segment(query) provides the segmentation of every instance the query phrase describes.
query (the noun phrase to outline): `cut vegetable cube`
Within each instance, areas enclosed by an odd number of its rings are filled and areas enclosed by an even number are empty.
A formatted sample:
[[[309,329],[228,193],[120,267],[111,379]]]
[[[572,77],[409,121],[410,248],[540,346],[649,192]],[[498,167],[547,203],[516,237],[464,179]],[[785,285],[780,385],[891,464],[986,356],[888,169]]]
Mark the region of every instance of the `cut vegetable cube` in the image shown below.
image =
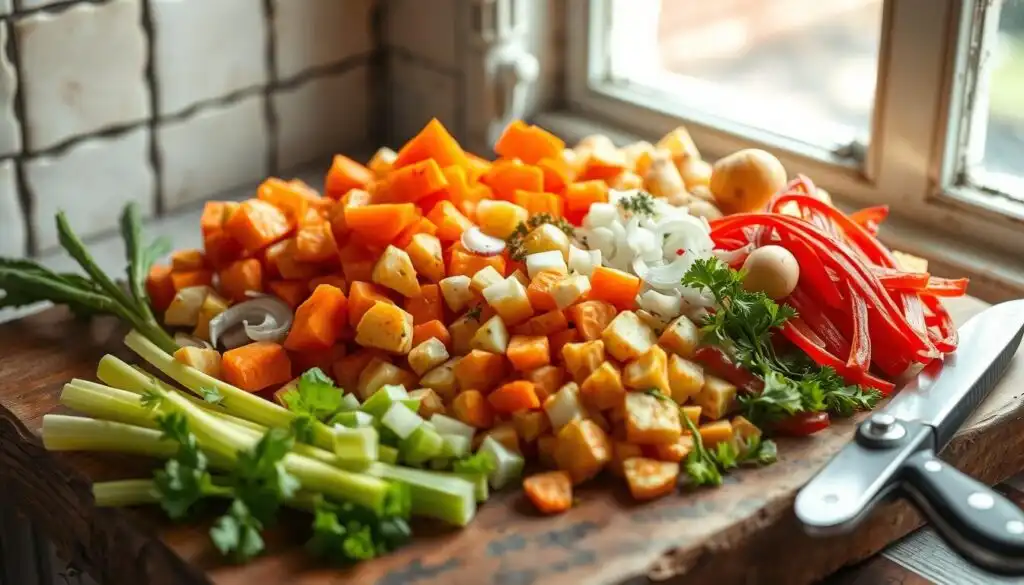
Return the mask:
[[[649,500],[664,496],[675,491],[680,468],[678,463],[661,461],[640,457],[625,460],[623,466],[625,475],[630,492],[634,499],[641,500]]]
[[[584,380],[580,388],[580,397],[585,405],[592,409],[599,411],[610,409],[622,404],[626,391],[623,383],[623,379],[619,369],[613,362],[605,361]]]
[[[703,443],[706,448],[712,448],[719,443],[732,442],[734,437],[731,421],[724,419],[719,420],[701,425],[698,429],[700,435]]]
[[[443,401],[448,402],[455,397],[458,387],[457,379],[455,375],[455,367],[461,358],[453,358],[426,373],[419,381],[420,386],[434,390],[441,397]]]
[[[494,284],[501,282],[505,278],[492,266],[486,266],[474,274],[471,279],[470,285],[471,289],[477,293],[481,293],[486,288]]]
[[[537,454],[540,465],[546,468],[552,469],[557,467],[557,463],[554,458],[555,450],[557,446],[557,438],[550,434],[545,434],[537,439]]]
[[[440,414],[436,414],[429,419],[437,431],[443,435],[457,435],[472,440],[476,430],[471,426],[449,416]]]
[[[389,384],[381,387],[372,393],[363,403],[360,408],[365,413],[379,419],[396,403],[402,403],[410,398],[410,397],[404,386]]]
[[[692,450],[694,445],[693,438],[688,435],[683,435],[676,441],[672,443],[663,443],[652,446],[656,458],[661,461],[665,461],[679,463],[683,462]]]
[[[562,347],[561,354],[567,371],[577,383],[582,383],[598,367],[605,362],[605,349],[604,342],[600,340],[596,340],[579,343],[567,343]]]
[[[553,395],[562,385],[565,380],[566,373],[564,369],[560,367],[552,365],[548,365],[529,371],[524,374],[524,379],[533,382],[539,399],[543,405],[547,397]]]
[[[531,255],[546,252],[557,251],[562,255],[563,259],[567,259],[570,242],[568,235],[558,227],[552,224],[542,224],[529,232],[523,240],[523,249],[527,255]]]
[[[378,445],[378,461],[385,464],[393,465],[398,462],[399,452],[397,448],[386,445]]]
[[[582,419],[576,419],[563,426],[558,432],[554,455],[558,468],[569,473],[574,484],[579,484],[597,475],[611,459],[611,446],[607,434],[593,421]]]
[[[391,303],[377,302],[361,318],[356,328],[356,342],[364,347],[375,348],[398,354],[407,354],[412,348],[413,317],[407,312]]]
[[[515,369],[519,371],[528,371],[548,365],[550,361],[549,339],[545,336],[534,336],[514,335],[509,341],[505,354]]]
[[[688,317],[684,315],[678,317],[670,323],[658,339],[658,343],[662,345],[668,351],[685,358],[691,357],[695,352],[699,343],[699,328]]]
[[[589,277],[592,273],[595,266],[601,265],[601,250],[583,250],[571,244],[568,250],[568,270]]]
[[[494,463],[494,469],[488,476],[489,485],[495,489],[500,489],[517,480],[521,477],[525,461],[522,456],[510,450],[492,437],[487,437],[481,445],[479,452],[484,454]]]
[[[472,439],[466,436],[450,434],[441,434],[443,443],[441,455],[446,458],[455,459],[461,458],[467,455],[471,449]]]
[[[512,423],[507,422],[498,425],[477,436],[474,442],[480,445],[488,438],[495,440],[511,451],[521,455],[518,433]]]
[[[418,401],[419,405],[417,412],[420,416],[428,420],[437,414],[444,414],[446,410],[443,402],[440,396],[433,389],[427,388],[420,388],[409,392],[409,399]]]
[[[506,360],[503,356],[485,351],[474,349],[460,359],[455,368],[455,374],[459,387],[464,390],[473,389],[485,392],[497,386],[505,376],[507,371]]]
[[[430,338],[416,346],[410,351],[407,358],[410,367],[418,376],[422,376],[429,371],[443,363],[449,359],[449,354],[443,342],[435,338]]]
[[[654,388],[669,397],[671,391],[669,381],[667,353],[658,345],[654,344],[642,355],[627,364],[623,371],[623,381],[626,387],[635,390],[644,390]]]
[[[367,463],[378,460],[378,448],[379,440],[377,431],[371,426],[364,426],[356,428],[348,428],[344,426],[338,426],[333,429],[334,441],[334,451],[338,458],[345,462]]]
[[[612,304],[597,300],[588,300],[573,305],[566,310],[566,314],[569,320],[574,324],[582,339],[588,341],[600,339],[603,332],[618,314],[618,309]]]
[[[335,414],[330,421],[334,426],[341,425],[348,428],[358,428],[362,427],[373,426],[375,420],[374,416],[366,412],[360,411],[348,411]]]
[[[392,404],[380,419],[382,425],[396,434],[400,439],[404,439],[408,437],[420,427],[424,421],[420,416],[400,402]]]
[[[495,315],[483,323],[474,334],[469,343],[471,349],[489,352],[496,354],[505,354],[509,343],[509,334],[504,322],[499,315]]]
[[[476,209],[476,219],[481,231],[491,236],[502,239],[507,239],[521,223],[525,223],[528,218],[527,210],[510,202],[492,199],[486,199],[479,202]]]
[[[372,357],[358,377],[355,389],[357,396],[362,400],[366,400],[381,388],[387,385],[396,385],[408,387],[413,387],[416,381],[415,376],[384,359],[377,357]]]
[[[691,398],[694,403],[702,408],[702,413],[705,417],[713,420],[721,418],[733,410],[737,404],[736,399],[737,387],[726,380],[705,373],[703,388]]]
[[[207,296],[214,290],[210,286],[190,286],[178,290],[164,314],[164,324],[171,326],[188,326],[193,327],[197,324],[200,311]]]
[[[444,446],[444,442],[440,434],[435,430],[424,424],[415,429],[408,437],[403,440],[399,446],[399,452],[406,462],[414,465],[424,463],[431,459],[441,456]]]
[[[481,392],[471,389],[460,392],[452,402],[451,409],[454,416],[460,421],[477,429],[487,429],[494,425],[494,414],[488,402]]]
[[[483,295],[488,304],[501,316],[506,325],[513,326],[522,322],[533,316],[533,310],[528,297],[526,289],[523,284],[514,278],[509,277],[501,282],[490,286],[483,290]]]
[[[602,333],[602,338],[607,352],[620,361],[627,362],[644,354],[657,340],[653,330],[639,319],[633,311],[623,311],[616,316]]]
[[[220,379],[221,374],[221,364],[222,358],[220,353],[216,349],[185,346],[175,351],[174,357],[177,361],[194,368],[212,377]]]
[[[527,272],[531,279],[535,277],[540,272],[546,270],[554,271],[563,274],[568,274],[568,269],[563,254],[559,251],[554,250],[526,255],[526,262]]]
[[[530,281],[528,277],[521,270],[517,268],[508,276],[515,279],[525,286],[529,286],[528,285]]]
[[[454,312],[459,312],[466,308],[474,299],[475,297],[471,288],[471,281],[470,277],[464,275],[448,276],[440,280],[439,284],[441,292],[447,306]]]
[[[416,272],[428,280],[437,283],[445,278],[445,266],[443,258],[441,241],[434,235],[426,233],[418,233],[413,235],[409,244],[405,250]]]
[[[481,473],[460,472],[455,472],[451,475],[464,479],[473,485],[475,498],[478,503],[486,502],[489,497],[488,475]]]
[[[453,474],[422,470],[399,466],[377,463],[370,466],[366,473],[387,480],[396,481],[409,486],[412,499],[412,512],[414,516],[425,516],[438,519],[459,526],[464,526],[471,521],[476,511],[475,486],[470,482]]]
[[[474,336],[481,326],[482,316],[478,316],[469,312],[459,317],[448,326],[448,330],[451,340],[452,355],[463,355],[468,353],[472,348],[470,344]]]
[[[535,316],[514,328],[513,333],[518,335],[537,336],[543,336],[547,337],[564,331],[568,329],[568,321],[564,312],[557,309],[553,309]]]
[[[626,394],[625,403],[625,424],[627,440],[633,443],[651,445],[676,442],[682,435],[682,426],[680,422],[677,405],[673,402],[659,399],[646,393],[636,392],[631,392]]]
[[[373,282],[396,291],[407,297],[415,297],[420,295],[420,289],[417,277],[417,272],[408,253],[390,244],[374,265],[371,278]]]
[[[287,353],[281,345],[271,342],[255,342],[224,352],[221,361],[221,369],[222,379],[229,384],[250,392],[255,392],[284,383],[291,379],[292,365]]]
[[[737,441],[741,441],[746,442],[752,439],[760,439],[762,435],[762,430],[743,416],[738,415],[732,418],[731,422],[733,433]]]
[[[577,384],[570,382],[561,387],[558,391],[546,400],[543,407],[555,432],[557,432],[571,421],[584,418],[584,412],[578,396],[579,388]]]
[[[539,511],[545,514],[555,514],[563,512],[571,508],[573,501],[571,476],[565,471],[552,471],[533,475],[524,480],[523,484],[525,494]]]
[[[502,415],[508,415],[519,411],[536,409],[540,408],[540,403],[532,383],[525,380],[517,380],[504,384],[489,394],[488,399],[495,413]]]
[[[343,412],[347,411],[353,411],[358,410],[361,404],[356,395],[352,393],[348,393],[343,395],[341,403],[338,410]]]
[[[525,443],[532,443],[551,428],[547,414],[543,411],[537,410],[531,411],[519,411],[512,414],[512,422],[519,438]]]
[[[624,477],[624,462],[629,459],[643,456],[643,451],[640,445],[619,440],[612,442],[612,459],[609,464],[609,469],[615,476]]]
[[[691,421],[695,426],[699,425],[702,409],[700,406],[692,405],[687,405],[680,408],[680,415]],[[683,422],[682,418],[680,422]]]
[[[211,291],[204,300],[198,314],[196,324],[193,331],[193,335],[206,341],[210,341],[209,323],[215,317],[229,308],[229,302],[217,294]]]
[[[695,362],[686,359],[677,354],[673,354],[668,361],[668,378],[671,398],[677,403],[681,405],[701,391],[705,381],[703,368]]]
[[[564,310],[586,296],[589,292],[591,288],[590,281],[586,276],[579,274],[573,274],[565,277],[558,281],[551,289],[551,293],[558,309]]]

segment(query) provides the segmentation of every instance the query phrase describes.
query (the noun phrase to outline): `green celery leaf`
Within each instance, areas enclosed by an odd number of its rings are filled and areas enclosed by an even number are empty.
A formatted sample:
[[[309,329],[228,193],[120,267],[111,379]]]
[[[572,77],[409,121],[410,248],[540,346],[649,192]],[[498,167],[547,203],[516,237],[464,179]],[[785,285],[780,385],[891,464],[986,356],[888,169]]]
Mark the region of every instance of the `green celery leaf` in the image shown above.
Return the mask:
[[[327,420],[341,407],[343,394],[342,390],[336,387],[332,379],[319,368],[313,368],[302,374],[294,388],[285,392],[282,397],[288,409],[300,415],[307,415],[321,421]]]
[[[210,531],[210,537],[214,544],[221,553],[237,562],[244,562],[253,558],[262,552],[264,548],[264,542],[261,535],[263,526],[259,519],[252,515],[244,502],[236,499],[232,503],[228,512],[217,521]]]

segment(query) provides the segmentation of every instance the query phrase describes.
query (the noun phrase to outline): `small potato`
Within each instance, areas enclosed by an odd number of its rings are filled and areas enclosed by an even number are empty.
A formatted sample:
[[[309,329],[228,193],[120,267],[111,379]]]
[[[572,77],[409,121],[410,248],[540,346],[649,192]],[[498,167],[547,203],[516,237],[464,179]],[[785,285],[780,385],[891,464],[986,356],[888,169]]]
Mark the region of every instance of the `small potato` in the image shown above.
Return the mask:
[[[674,197],[681,193],[685,193],[685,188],[683,180],[678,170],[670,158],[664,157],[657,157],[652,160],[650,167],[644,175],[644,188],[656,197]]]
[[[749,291],[762,291],[771,298],[778,300],[786,297],[793,292],[799,280],[800,270],[799,264],[791,252],[781,246],[773,245],[767,245],[754,250],[747,258],[743,265],[744,278],[743,283],[744,288]]]
[[[701,199],[692,199],[686,206],[690,214],[696,217],[702,217],[710,221],[716,219],[723,217],[722,211],[712,203]]]
[[[744,149],[720,159],[714,164],[709,186],[720,209],[727,214],[758,210],[765,205],[771,197],[785,187],[787,179],[786,172],[780,161],[774,156],[766,151],[758,149]]]
[[[707,162],[693,157],[682,160],[677,167],[687,190],[693,189],[699,186],[707,187],[709,185],[712,173],[712,166]]]

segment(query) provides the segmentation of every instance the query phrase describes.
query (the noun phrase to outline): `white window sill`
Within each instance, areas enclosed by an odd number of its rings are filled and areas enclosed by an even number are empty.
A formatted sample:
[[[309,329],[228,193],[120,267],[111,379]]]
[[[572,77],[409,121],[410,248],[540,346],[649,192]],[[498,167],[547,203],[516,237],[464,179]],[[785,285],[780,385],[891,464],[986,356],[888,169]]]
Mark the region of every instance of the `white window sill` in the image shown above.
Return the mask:
[[[892,248],[929,259],[930,271],[939,276],[971,278],[969,292],[973,296],[989,302],[996,302],[1024,296],[1024,263],[1020,258],[994,249],[957,241],[952,243],[949,237],[932,230],[926,225],[905,217],[892,216],[884,223],[880,236],[882,241]],[[624,144],[638,140],[656,141],[656,136],[641,137],[618,129],[604,122],[570,112],[544,112],[534,117],[534,122],[552,131],[571,144],[590,134],[605,134],[618,144]],[[830,193],[840,207],[848,208],[842,193]]]

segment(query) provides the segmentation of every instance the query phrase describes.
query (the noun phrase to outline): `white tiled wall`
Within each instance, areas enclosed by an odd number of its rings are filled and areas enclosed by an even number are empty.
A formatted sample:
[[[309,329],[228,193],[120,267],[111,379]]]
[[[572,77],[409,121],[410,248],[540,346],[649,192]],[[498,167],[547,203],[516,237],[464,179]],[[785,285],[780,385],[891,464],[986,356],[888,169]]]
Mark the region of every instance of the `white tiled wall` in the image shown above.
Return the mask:
[[[84,237],[112,230],[122,204],[134,200],[149,214],[168,212],[312,161],[325,161],[335,152],[367,149],[373,127],[370,123],[372,54],[378,47],[372,27],[375,12],[388,0],[0,0],[0,257],[49,252],[57,245],[52,216],[62,208]]]

